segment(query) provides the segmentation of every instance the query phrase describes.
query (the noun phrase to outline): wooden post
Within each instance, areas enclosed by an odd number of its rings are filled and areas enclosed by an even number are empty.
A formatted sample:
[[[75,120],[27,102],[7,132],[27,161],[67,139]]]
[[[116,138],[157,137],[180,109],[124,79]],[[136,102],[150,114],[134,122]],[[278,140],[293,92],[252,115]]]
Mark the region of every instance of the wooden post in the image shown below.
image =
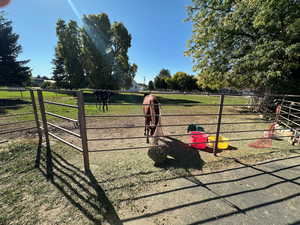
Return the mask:
[[[216,139],[214,144],[214,148],[213,151],[215,156],[217,155],[218,143],[219,139],[219,135],[221,126],[222,117],[223,107],[224,101],[224,97],[223,93],[220,97],[220,103],[218,117],[217,129],[216,134]]]
[[[47,176],[48,178],[52,180],[53,180],[53,174],[52,159],[50,143],[48,131],[48,127],[44,104],[43,95],[41,90],[38,90],[38,97],[40,108],[41,115],[43,126],[43,128],[45,136],[47,152],[46,155],[47,174]]]
[[[38,168],[39,168],[40,164],[41,146],[42,144],[42,138],[43,136],[39,121],[37,108],[35,98],[34,93],[32,89],[30,89],[30,93],[31,99],[34,115],[35,120],[37,128],[39,139],[37,153],[35,163],[35,167]]]
[[[82,144],[83,153],[84,167],[86,174],[89,170],[90,171],[89,159],[88,144],[87,136],[86,125],[85,110],[84,103],[83,92],[82,91],[78,91],[77,93],[78,101],[78,119],[80,132]]]

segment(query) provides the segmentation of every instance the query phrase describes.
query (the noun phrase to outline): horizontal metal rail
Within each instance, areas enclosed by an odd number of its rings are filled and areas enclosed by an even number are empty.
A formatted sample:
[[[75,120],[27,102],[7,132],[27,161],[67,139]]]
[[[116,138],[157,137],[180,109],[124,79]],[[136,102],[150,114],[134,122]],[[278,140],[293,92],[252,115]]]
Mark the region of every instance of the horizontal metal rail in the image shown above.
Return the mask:
[[[47,122],[47,124],[58,129],[63,131],[67,133],[76,137],[81,138],[81,136],[80,135],[76,133],[61,127],[49,122]]]
[[[285,119],[285,120],[290,122],[300,127],[300,124],[297,123],[291,120],[289,120],[289,119],[284,117],[280,115],[281,118]]]
[[[31,127],[29,128],[24,128],[12,130],[7,131],[3,132],[0,132],[0,135],[12,133],[17,132],[21,132],[22,131],[36,129],[36,127]]]
[[[34,112],[29,112],[27,113],[14,114],[2,115],[1,114],[0,118],[11,117],[17,116],[15,117],[20,116],[29,115],[33,113]]]
[[[8,142],[8,140],[1,140],[0,143],[1,144]]]
[[[300,112],[300,109],[296,109],[292,107],[282,105],[282,107],[293,110]]]
[[[202,106],[200,107],[209,106],[220,106],[220,104],[211,104],[193,103],[185,103],[179,104],[181,103],[175,104],[160,104],[162,103],[156,104],[132,104],[112,103],[108,103],[108,105],[114,106],[112,105],[121,106],[143,106],[152,105],[156,106],[157,105],[162,107],[165,106]],[[243,107],[258,106],[255,104],[256,105],[246,104],[225,104],[222,106],[239,106]],[[85,103],[85,105],[97,105],[97,103]]]
[[[49,92],[61,94],[64,94],[64,92],[67,93],[76,93],[79,91],[77,90],[60,89],[59,90],[53,89],[46,89],[42,91],[45,92]]]
[[[288,114],[291,116],[295,118],[296,118],[300,119],[300,117],[293,114]]]
[[[73,122],[78,122],[78,120],[76,120],[66,117],[53,113],[49,112],[45,112],[47,115],[54,116],[54,117],[62,119]]]
[[[285,123],[281,121],[278,122],[284,125],[292,130],[296,130],[294,128]]]
[[[9,91],[13,92],[28,91],[31,89],[21,88],[8,88],[10,89],[6,88],[0,88],[0,91],[8,91],[9,93]]]
[[[98,138],[88,139],[88,141],[103,141],[120,140],[135,139],[139,139],[146,138],[146,136],[136,136],[132,137],[123,137],[105,138]],[[218,132],[223,134],[240,133],[248,133],[257,132],[261,132],[270,131],[268,130],[244,130],[240,131],[224,131]],[[191,136],[191,134],[184,133],[186,134],[176,134],[172,135],[156,136],[157,138],[166,137],[178,137],[187,136]],[[204,134],[207,134],[212,135],[217,133],[215,132],[207,132]],[[286,130],[284,129],[273,129],[276,130]]]
[[[24,123],[35,122],[35,120],[27,120],[25,121],[20,121],[9,123],[4,124],[0,124],[0,126],[6,126],[18,124]]]
[[[107,118],[124,117],[144,117],[146,116],[141,114],[139,115],[86,115],[87,118]],[[163,117],[172,117],[179,116],[177,117],[188,116],[216,116],[219,114],[164,114]],[[235,113],[231,114],[221,114],[224,116],[238,116],[255,115],[259,115],[264,114],[262,113]],[[152,115],[147,115],[148,117],[153,116],[162,116],[159,114],[156,114]],[[274,114],[276,113],[263,113],[265,114]]]
[[[66,141],[63,139],[57,136],[50,132],[48,132],[50,136],[58,140],[71,147],[75,149],[80,152],[84,151],[82,149],[82,148],[79,147],[67,141]]]
[[[145,126],[146,125],[141,125],[135,126],[135,125],[133,126],[121,126],[103,127],[87,127],[87,129],[122,129],[127,129],[140,128],[144,128]],[[270,122],[264,121],[266,122],[234,122],[228,123],[230,122],[221,123],[221,125],[227,125],[244,124],[261,124],[272,123]],[[187,126],[191,124],[170,124],[168,125],[161,125],[156,127],[176,127]],[[205,126],[210,126],[217,125],[217,123],[202,123],[198,125]]]
[[[282,112],[285,112],[283,113],[290,115],[288,116],[292,116],[296,118],[300,119],[300,116],[296,116],[296,115],[292,113],[288,113],[288,112],[282,110]]]
[[[74,105],[61,103],[48,101],[44,101],[44,103],[50,104],[53,105],[62,106],[72,108],[78,109],[78,106]]]
[[[153,146],[139,146],[133,147],[119,148],[109,149],[93,150],[89,150],[89,152],[95,152],[93,153],[99,152],[103,152],[118,151],[127,150],[142,149],[146,149],[152,147],[156,147],[160,146],[162,147],[166,145],[155,145]],[[242,141],[252,140],[267,139],[271,139],[269,138],[248,138],[246,139],[232,139],[227,141],[227,142]],[[214,143],[217,141],[211,141],[207,142],[201,142],[185,143],[183,143],[187,145],[194,144],[199,144],[210,143]],[[281,138],[284,137],[292,137],[290,136],[276,136]],[[219,140],[219,143],[223,142]]]
[[[296,115],[300,115],[300,113],[298,113],[292,112],[294,113],[283,111],[285,110],[281,110],[281,112],[284,112],[282,114],[294,115],[298,114]]]
[[[14,109],[15,108],[27,106],[31,106],[31,104],[22,104],[22,105],[8,106],[0,106],[0,109],[8,109],[13,108]]]
[[[284,102],[293,103],[299,105],[300,105],[300,102],[291,101],[287,100],[284,100]],[[300,99],[300,96],[298,96],[299,97]]]

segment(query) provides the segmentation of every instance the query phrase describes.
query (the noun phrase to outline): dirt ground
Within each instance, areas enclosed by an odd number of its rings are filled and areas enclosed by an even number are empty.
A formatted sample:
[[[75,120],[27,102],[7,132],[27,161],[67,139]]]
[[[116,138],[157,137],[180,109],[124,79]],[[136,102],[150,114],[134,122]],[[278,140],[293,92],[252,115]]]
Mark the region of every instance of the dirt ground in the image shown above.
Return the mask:
[[[258,149],[249,147],[248,144],[256,140],[231,142],[228,150],[218,152],[218,157],[214,156],[210,149],[197,151],[183,144],[190,142],[188,134],[182,137],[176,137],[173,146],[180,157],[170,157],[165,167],[155,167],[153,162],[147,155],[148,148],[140,148],[149,146],[144,137],[144,117],[114,118],[95,118],[87,117],[87,128],[100,128],[122,126],[126,128],[102,129],[87,129],[88,139],[103,138],[119,138],[142,137],[144,138],[133,139],[89,141],[89,151],[100,150],[100,152],[91,152],[89,156],[91,169],[98,183],[103,189],[122,218],[139,217],[157,209],[148,207],[153,203],[142,201],[136,201],[137,196],[168,191],[168,187],[176,187],[187,185],[168,182],[183,177],[193,177],[207,172],[232,168],[238,166],[234,159],[242,159],[249,164],[278,157],[287,157],[291,149],[298,149],[289,145],[285,139],[273,141],[271,148]],[[172,117],[163,116],[167,114],[216,113],[218,109],[210,107],[169,107],[162,110],[161,125],[180,124],[189,124],[194,123],[199,124],[214,123],[218,120],[216,116],[204,116],[186,117],[182,116]],[[69,164],[82,170],[83,162],[81,154],[66,147],[55,140],[51,138],[51,145],[54,151],[64,151],[68,152],[65,158]],[[240,108],[227,107],[224,113],[240,113],[240,116],[224,116],[221,122],[262,122],[260,115],[247,115],[240,112]],[[223,125],[221,131],[265,130],[270,126],[266,122],[257,124],[233,125]],[[233,139],[263,137],[263,131],[259,132],[224,134],[226,138]],[[176,127],[163,127],[164,136],[186,134],[187,126],[180,126]],[[52,132],[72,143],[81,146],[80,140],[74,136],[68,135],[55,129],[51,129]],[[75,132],[80,133],[73,123],[57,121],[52,122]],[[163,220],[164,216],[158,216],[148,224],[171,224]],[[17,134],[12,134],[7,138],[19,137],[30,134],[34,136],[34,132],[22,132]],[[204,129],[208,133],[216,131],[216,126],[203,125]],[[119,150],[119,148],[136,148],[129,150]],[[141,114],[140,110],[131,114]]]

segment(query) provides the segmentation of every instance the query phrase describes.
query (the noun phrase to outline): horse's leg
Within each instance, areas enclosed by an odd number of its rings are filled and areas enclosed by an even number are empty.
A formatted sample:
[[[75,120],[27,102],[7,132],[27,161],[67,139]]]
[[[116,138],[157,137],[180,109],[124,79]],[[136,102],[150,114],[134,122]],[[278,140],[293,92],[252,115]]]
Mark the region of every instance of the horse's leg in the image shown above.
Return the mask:
[[[146,136],[146,143],[149,144],[149,126],[147,127]]]
[[[146,114],[145,119],[145,130],[144,134],[146,137],[146,143],[149,143],[149,129],[150,121],[148,117],[147,116]]]

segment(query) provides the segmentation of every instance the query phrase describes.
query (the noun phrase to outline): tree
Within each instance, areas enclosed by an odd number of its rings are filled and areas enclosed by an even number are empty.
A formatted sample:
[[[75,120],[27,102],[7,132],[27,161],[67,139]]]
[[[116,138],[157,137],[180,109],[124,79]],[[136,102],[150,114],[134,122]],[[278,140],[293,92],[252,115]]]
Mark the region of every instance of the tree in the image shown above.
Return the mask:
[[[158,77],[159,76],[161,78],[171,78],[171,74],[169,70],[167,69],[162,69],[159,73]]]
[[[31,71],[29,67],[25,66],[30,60],[17,61],[17,57],[22,51],[22,47],[17,43],[20,36],[13,32],[12,26],[12,22],[4,18],[4,14],[0,12],[0,86],[24,86],[30,82]]]
[[[111,25],[107,14],[102,13],[98,15],[92,15],[84,16],[83,43],[84,54],[86,59],[85,68],[89,78],[89,86],[96,88],[114,89],[125,88],[129,88],[132,84],[135,74],[137,71],[137,65],[135,64],[130,65],[128,55],[128,50],[131,45],[131,36],[125,26],[121,22],[116,22]]]
[[[148,89],[151,91],[154,90],[154,85],[153,81],[149,81],[148,85]]]
[[[53,79],[55,82],[55,86],[58,88],[70,88],[70,84],[67,78],[66,72],[65,69],[64,60],[62,56],[61,57],[57,48],[55,50],[55,57],[52,61],[53,67]]]
[[[165,79],[159,76],[156,76],[154,79],[154,83],[155,89],[167,89],[168,87],[166,82]]]
[[[154,79],[154,85],[156,89],[165,89],[169,88],[167,83],[167,79],[170,79],[171,77],[170,71],[167,69],[161,69],[159,73]]]
[[[112,79],[112,73],[113,59],[111,37],[111,25],[107,14],[103,13],[98,15],[85,15],[83,18],[84,26],[82,30],[83,47],[84,67],[88,79],[88,83],[89,87],[93,88],[106,89],[115,89],[115,83]]]
[[[75,21],[71,21],[67,24],[62,20],[58,20],[56,29],[58,39],[55,56],[53,61],[54,67],[55,79],[59,81],[61,86],[68,86],[71,88],[79,88],[87,85],[92,88],[101,89],[112,89],[129,88],[132,84],[134,78],[138,68],[136,64],[129,64],[128,50],[131,45],[131,36],[125,26],[119,22],[110,23],[108,15],[104,13],[96,15],[87,15],[83,16],[83,27],[79,28]]]
[[[70,88],[80,88],[85,86],[85,79],[83,67],[81,45],[82,47],[81,41],[80,30],[76,22],[71,20],[67,25],[64,20],[58,20],[56,28],[57,38],[58,36],[58,41],[56,49],[57,54],[63,59],[64,63],[64,68],[66,77],[65,79],[68,84]]]
[[[123,80],[124,78],[124,84],[122,85],[125,89],[129,89],[131,87],[135,77],[136,73],[138,69],[138,66],[136,64],[132,64],[131,66],[130,64],[129,71],[127,72],[125,72],[124,76]]]
[[[197,80],[191,75],[189,75],[184,72],[177,72],[172,78],[173,86],[175,90],[187,91],[191,91],[197,89],[197,83],[196,85]]]
[[[193,34],[186,54],[192,57],[195,63],[194,70],[200,73],[202,85],[215,89],[227,86],[235,87],[242,89],[247,87],[261,93],[266,91],[279,92],[299,92],[299,84],[296,88],[296,84],[300,82],[299,74],[300,70],[300,2],[296,0],[246,0],[242,1],[228,0],[224,1],[210,0],[203,1],[193,0],[193,5],[188,8],[189,19],[193,24]]]

